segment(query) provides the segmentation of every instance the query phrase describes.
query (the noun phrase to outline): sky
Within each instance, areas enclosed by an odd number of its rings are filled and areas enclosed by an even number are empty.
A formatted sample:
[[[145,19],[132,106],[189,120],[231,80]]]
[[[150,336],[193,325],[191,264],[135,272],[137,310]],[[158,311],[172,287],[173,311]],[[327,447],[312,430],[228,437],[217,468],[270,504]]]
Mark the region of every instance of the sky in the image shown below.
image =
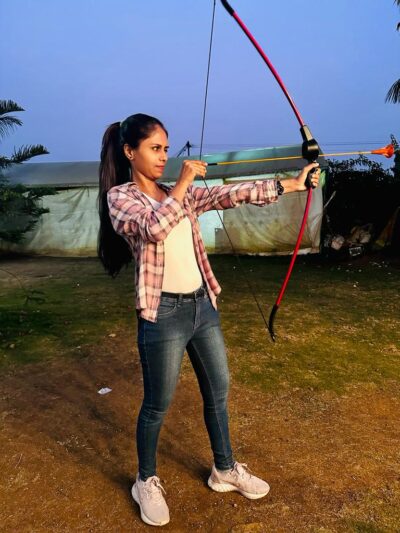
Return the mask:
[[[51,154],[35,158],[35,162],[98,160],[102,135],[109,124],[139,111],[161,119],[169,131],[170,154],[175,155],[188,140],[196,146],[200,144],[213,0],[0,0],[0,98],[14,100],[27,111],[18,114],[25,124],[2,142],[1,153],[9,155],[14,146],[39,143],[46,146]],[[391,0],[293,0],[279,1],[257,0],[231,0],[232,6],[259,42],[281,76],[306,123],[324,151],[370,150],[389,144],[391,132],[400,140],[399,104],[385,104],[385,95],[400,73],[400,32],[396,32],[400,11]],[[299,124],[277,83],[239,27],[217,0],[216,7],[203,153],[258,147],[281,146],[300,143]]]

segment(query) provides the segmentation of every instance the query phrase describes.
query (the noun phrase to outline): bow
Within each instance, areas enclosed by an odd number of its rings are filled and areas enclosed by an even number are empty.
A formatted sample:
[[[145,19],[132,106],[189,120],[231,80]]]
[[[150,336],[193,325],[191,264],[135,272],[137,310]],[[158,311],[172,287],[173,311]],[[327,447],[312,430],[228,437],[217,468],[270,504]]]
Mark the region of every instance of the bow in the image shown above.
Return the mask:
[[[270,70],[281,88],[291,107],[300,126],[300,131],[302,138],[302,157],[309,163],[316,162],[320,151],[317,141],[313,137],[309,128],[305,123],[300,114],[292,98],[289,94],[283,82],[278,73],[267,56],[243,22],[231,6],[226,0],[221,0],[222,5],[226,10],[236,21],[242,30],[246,35]],[[287,285],[289,281],[302,239],[307,221],[312,198],[312,192],[313,186],[311,180],[313,170],[308,173],[306,184],[308,190],[306,204],[299,232],[292,257],[284,280],[270,315],[268,323],[268,329],[272,339],[275,343],[276,338],[274,330],[274,320],[285,291]]]

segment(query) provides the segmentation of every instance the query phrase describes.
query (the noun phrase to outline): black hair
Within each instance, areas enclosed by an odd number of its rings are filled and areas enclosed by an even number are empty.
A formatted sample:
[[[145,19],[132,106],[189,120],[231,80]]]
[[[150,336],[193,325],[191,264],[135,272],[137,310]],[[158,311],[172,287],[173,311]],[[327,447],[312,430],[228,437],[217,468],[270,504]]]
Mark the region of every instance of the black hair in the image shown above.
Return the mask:
[[[157,118],[144,114],[134,114],[122,121],[113,123],[106,129],[102,141],[99,171],[99,188],[98,205],[100,220],[100,226],[98,236],[98,256],[107,272],[114,277],[118,274],[122,267],[129,264],[132,258],[131,251],[127,242],[115,232],[111,222],[107,200],[107,193],[114,186],[125,183],[131,180],[131,170],[129,160],[125,155],[123,147],[127,144],[134,149],[138,147],[141,141],[149,137],[156,127],[161,127],[168,136],[167,130]]]

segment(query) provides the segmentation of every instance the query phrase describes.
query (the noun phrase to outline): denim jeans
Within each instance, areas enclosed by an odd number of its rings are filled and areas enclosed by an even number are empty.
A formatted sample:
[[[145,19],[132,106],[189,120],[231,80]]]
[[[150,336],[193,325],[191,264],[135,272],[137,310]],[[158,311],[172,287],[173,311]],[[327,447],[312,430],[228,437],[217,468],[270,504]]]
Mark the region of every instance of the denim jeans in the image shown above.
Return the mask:
[[[158,439],[163,420],[172,399],[178,381],[182,360],[186,349],[197,377],[203,400],[203,414],[210,441],[216,467],[221,470],[232,468],[234,464],[229,436],[227,404],[229,381],[229,374],[223,337],[220,326],[219,313],[213,307],[205,290],[199,289],[196,293],[195,299],[162,297],[158,311],[158,316],[156,324],[140,317],[138,323],[138,344],[143,373],[144,397],[137,423],[137,449],[139,464],[139,475],[143,481],[156,474],[156,455]]]

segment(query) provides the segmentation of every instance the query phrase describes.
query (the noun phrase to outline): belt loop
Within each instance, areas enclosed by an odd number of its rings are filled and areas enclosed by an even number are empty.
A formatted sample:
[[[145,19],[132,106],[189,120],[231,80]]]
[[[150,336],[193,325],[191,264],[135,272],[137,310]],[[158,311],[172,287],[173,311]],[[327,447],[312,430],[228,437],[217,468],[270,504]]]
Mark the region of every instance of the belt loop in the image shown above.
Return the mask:
[[[182,305],[183,295],[182,293],[179,293],[178,298],[178,304],[176,305],[180,306]]]

